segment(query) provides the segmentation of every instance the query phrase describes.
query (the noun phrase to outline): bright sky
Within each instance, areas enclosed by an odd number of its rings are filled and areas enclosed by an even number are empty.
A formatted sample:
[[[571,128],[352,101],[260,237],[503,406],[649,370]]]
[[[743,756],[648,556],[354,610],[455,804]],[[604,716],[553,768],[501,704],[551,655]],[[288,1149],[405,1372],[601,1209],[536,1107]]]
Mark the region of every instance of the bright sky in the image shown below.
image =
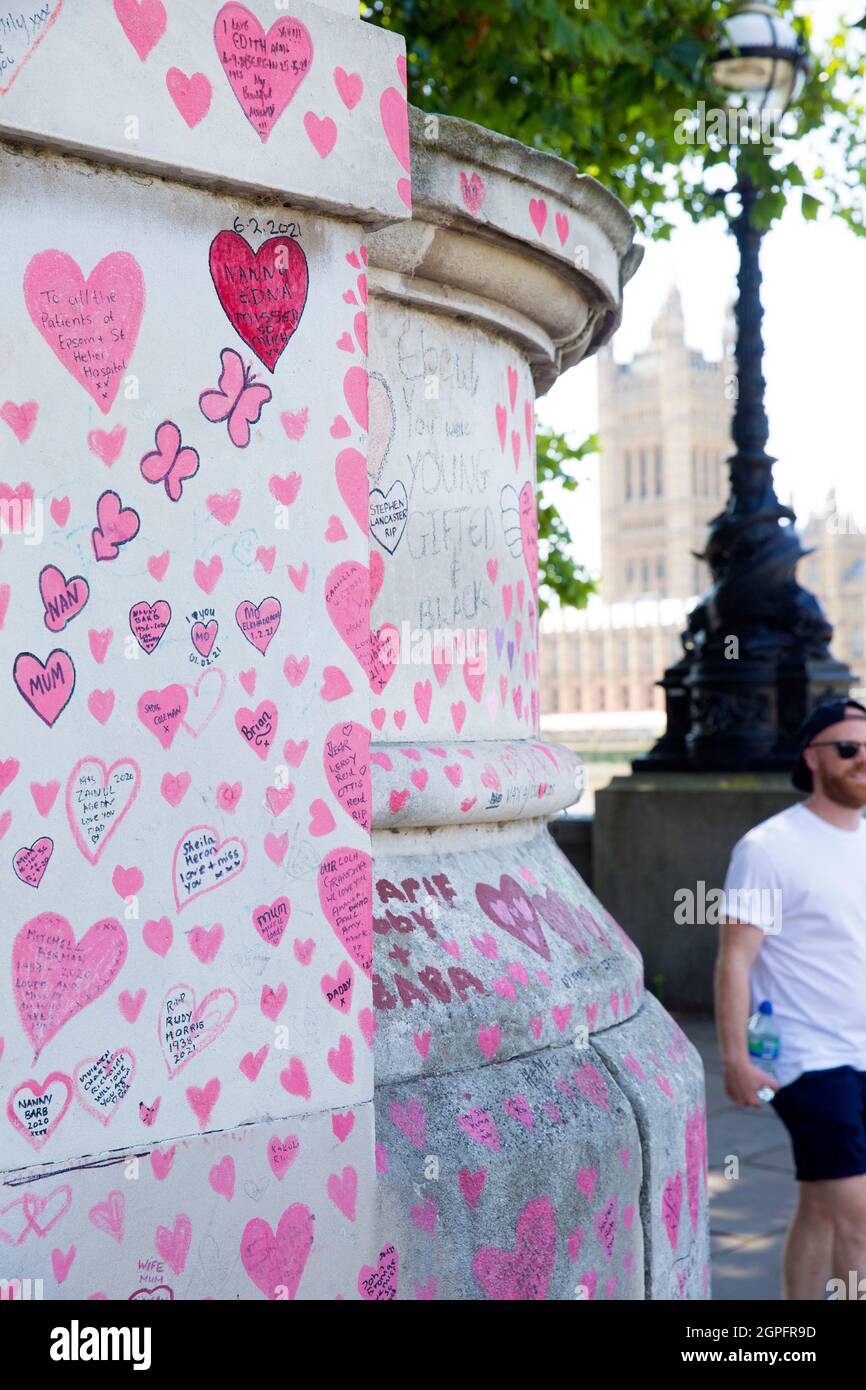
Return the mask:
[[[850,510],[866,525],[866,239],[827,219],[805,224],[794,206],[765,238],[762,251],[766,396],[770,427],[769,451],[779,459],[775,469],[777,495],[786,502],[791,495],[799,518],[821,505],[831,484],[836,487],[840,510]],[[736,246],[721,220],[695,228],[685,218],[670,243],[650,244],[636,276],[626,288],[623,323],[613,342],[615,359],[625,361],[648,342],[651,323],[673,281],[680,287],[687,342],[712,357],[719,357],[725,305],[735,292]],[[539,405],[540,420],[579,439],[597,428],[597,369],[592,359],[567,372]],[[586,482],[561,505],[571,527],[577,556],[594,574],[599,568],[597,459],[586,465]],[[829,28],[839,11],[850,22],[862,18],[865,0],[815,0],[797,9],[811,11],[816,28]]]

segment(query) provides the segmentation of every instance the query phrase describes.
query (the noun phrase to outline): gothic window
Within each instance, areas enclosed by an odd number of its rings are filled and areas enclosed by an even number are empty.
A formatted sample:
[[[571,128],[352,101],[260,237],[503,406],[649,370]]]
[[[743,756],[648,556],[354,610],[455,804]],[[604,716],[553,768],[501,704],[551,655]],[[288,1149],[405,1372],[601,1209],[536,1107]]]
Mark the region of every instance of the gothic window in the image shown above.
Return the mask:
[[[625,456],[625,500],[631,500],[633,493],[632,466],[632,459],[631,452],[626,449]]]
[[[656,447],[655,452],[655,495],[659,497],[663,495],[663,457],[661,447]]]

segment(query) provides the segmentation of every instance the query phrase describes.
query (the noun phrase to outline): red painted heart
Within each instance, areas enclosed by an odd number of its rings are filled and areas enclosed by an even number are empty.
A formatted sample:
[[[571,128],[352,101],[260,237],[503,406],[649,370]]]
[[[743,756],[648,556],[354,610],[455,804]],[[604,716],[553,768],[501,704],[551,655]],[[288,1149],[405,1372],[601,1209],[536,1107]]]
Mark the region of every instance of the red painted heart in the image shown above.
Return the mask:
[[[223,230],[211,242],[209,262],[211,276],[222,307],[235,330],[269,371],[273,372],[275,365],[300,323],[308,293],[308,268],[305,254],[297,241],[284,236],[273,237],[263,242],[255,253],[243,238],[233,231]]]

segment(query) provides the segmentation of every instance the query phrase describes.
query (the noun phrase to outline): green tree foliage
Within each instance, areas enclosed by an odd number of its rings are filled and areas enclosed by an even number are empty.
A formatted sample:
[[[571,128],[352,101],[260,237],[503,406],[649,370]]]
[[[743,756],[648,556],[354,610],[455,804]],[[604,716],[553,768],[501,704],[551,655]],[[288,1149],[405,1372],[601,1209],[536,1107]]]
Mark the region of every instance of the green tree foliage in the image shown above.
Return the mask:
[[[684,141],[684,116],[704,101],[709,108],[722,106],[725,96],[713,87],[705,64],[715,45],[718,23],[731,7],[714,0],[371,0],[360,5],[363,18],[403,34],[407,40],[409,100],[423,109],[462,117],[569,160],[582,172],[596,176],[625,202],[644,236],[664,240],[672,233],[671,209],[677,204],[695,221],[720,215],[721,202],[714,190],[731,186],[731,151],[709,121],[695,132],[697,139]],[[805,219],[815,219],[822,210],[842,218],[856,234],[866,234],[866,36],[860,26],[841,27],[815,52],[808,17],[794,20],[812,54],[811,72],[794,108],[774,137],[740,147],[737,159],[763,193],[756,215],[766,227],[795,199]],[[543,575],[548,589],[570,603],[587,592],[565,556],[569,533],[554,509]],[[539,452],[539,484],[563,481],[554,462],[544,465]],[[793,0],[778,0],[778,9],[793,16]],[[573,457],[563,444],[547,457]],[[796,130],[796,139],[785,138],[787,129]]]

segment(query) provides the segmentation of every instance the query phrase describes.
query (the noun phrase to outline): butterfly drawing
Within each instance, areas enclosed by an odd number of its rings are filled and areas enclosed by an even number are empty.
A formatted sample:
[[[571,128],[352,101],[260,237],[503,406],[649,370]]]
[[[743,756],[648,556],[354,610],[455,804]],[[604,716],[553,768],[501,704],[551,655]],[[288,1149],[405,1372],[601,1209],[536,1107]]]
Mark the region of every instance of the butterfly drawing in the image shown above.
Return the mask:
[[[145,455],[140,461],[140,471],[145,480],[154,484],[163,483],[169,499],[177,503],[182,495],[183,483],[198,472],[200,462],[198,452],[190,446],[182,446],[180,430],[176,424],[168,420],[161,423],[155,431],[156,450]]]
[[[263,407],[273,397],[269,386],[257,382],[250,368],[245,366],[239,354],[234,349],[226,348],[220,354],[222,367],[217,389],[202,392],[199,398],[199,406],[205,418],[214,423],[226,421],[230,439],[237,448],[246,448],[250,441],[250,425],[258,422]]]

